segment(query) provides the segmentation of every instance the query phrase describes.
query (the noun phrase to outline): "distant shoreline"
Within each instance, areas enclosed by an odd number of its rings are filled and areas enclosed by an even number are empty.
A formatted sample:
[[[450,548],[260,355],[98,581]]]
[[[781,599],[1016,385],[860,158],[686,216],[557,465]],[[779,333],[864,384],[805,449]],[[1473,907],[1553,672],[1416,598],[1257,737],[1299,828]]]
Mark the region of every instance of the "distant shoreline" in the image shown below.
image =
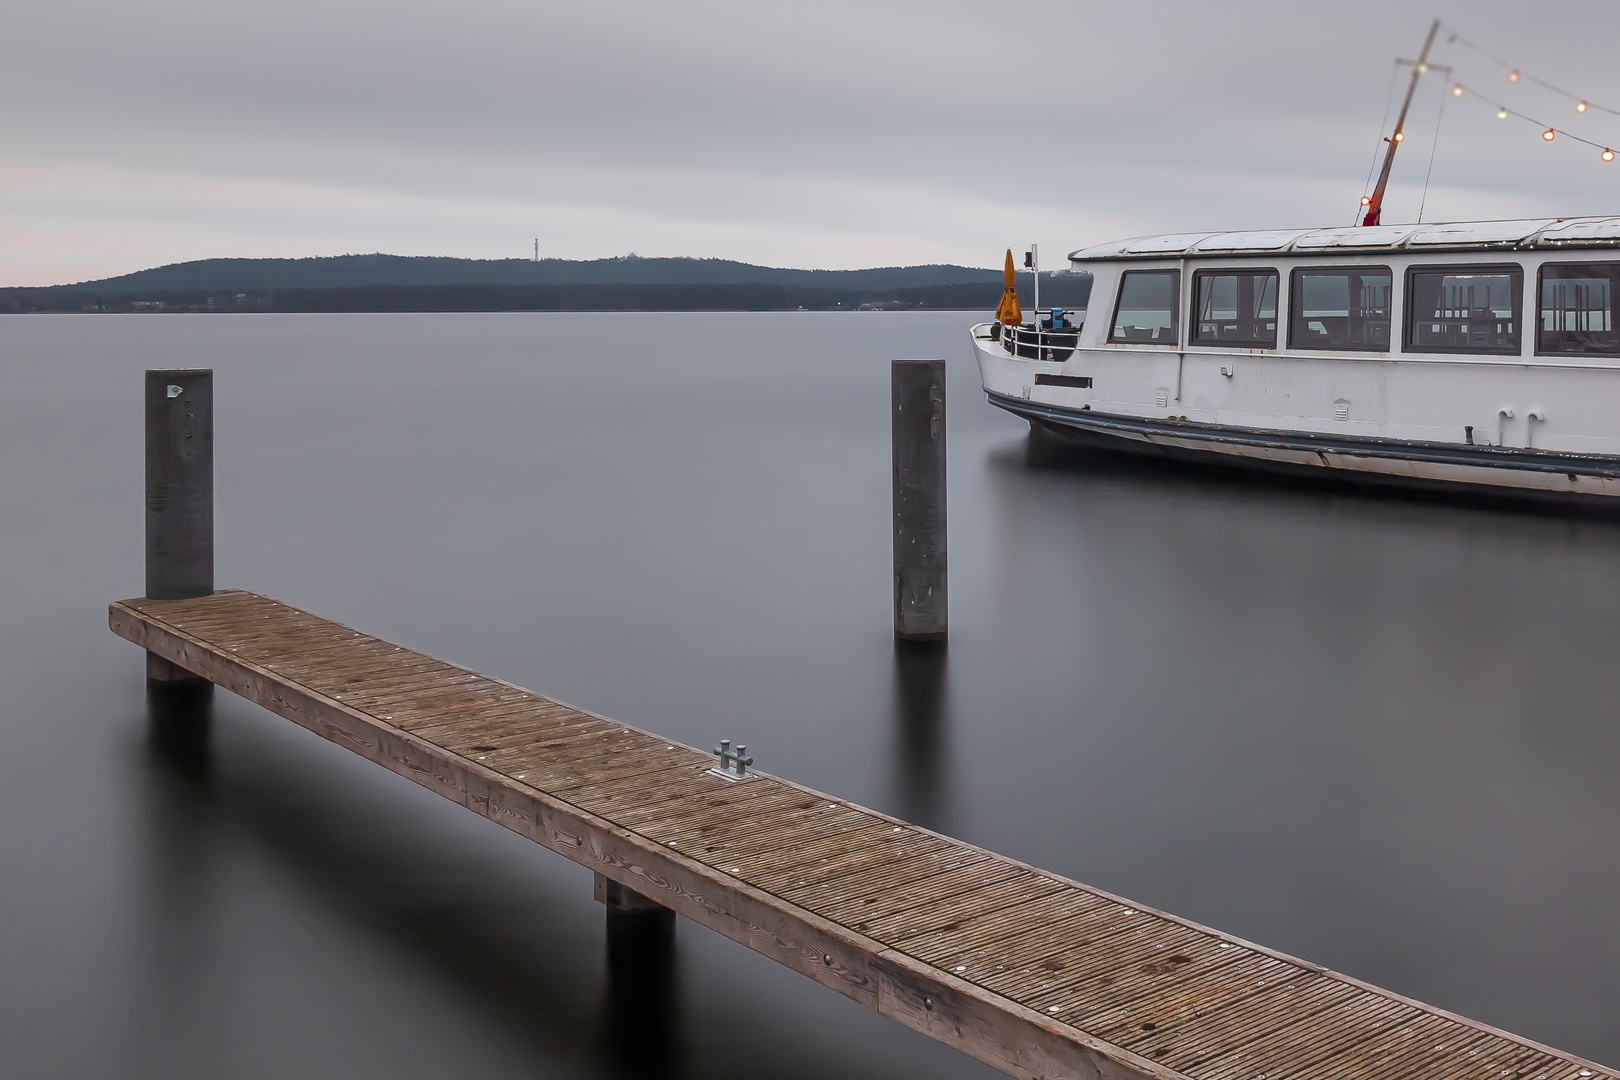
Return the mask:
[[[443,311],[430,309],[406,311],[259,311],[222,312],[175,308],[155,311],[103,311],[37,310],[20,311],[0,309],[0,316],[25,316],[110,315],[131,314],[144,315],[287,314],[702,314],[729,313],[801,313],[805,314],[840,313],[860,314],[905,312],[980,313],[987,319],[992,317],[992,309],[941,307],[915,308],[883,308],[868,307],[855,309],[823,308],[681,308],[545,309],[507,309]]]
[[[81,286],[0,289],[0,313],[407,313],[558,311],[586,312],[939,310],[944,311],[992,311],[1001,295],[1001,283],[972,282],[888,288],[836,288],[783,284],[515,284],[383,285],[242,290],[204,289],[154,289],[119,291]],[[1056,278],[1042,282],[1043,303],[1082,308],[1089,297],[1090,277]]]

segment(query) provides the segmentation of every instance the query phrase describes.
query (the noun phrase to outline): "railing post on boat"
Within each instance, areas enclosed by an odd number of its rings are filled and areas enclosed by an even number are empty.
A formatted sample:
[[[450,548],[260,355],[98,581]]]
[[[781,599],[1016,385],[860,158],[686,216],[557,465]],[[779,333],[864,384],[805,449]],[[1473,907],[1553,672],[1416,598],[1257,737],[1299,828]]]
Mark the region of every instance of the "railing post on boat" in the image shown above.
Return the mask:
[[[148,370],[145,374],[145,595],[151,599],[172,600],[206,596],[214,591],[214,571],[212,369]],[[147,653],[147,679],[154,684],[199,681],[195,675],[161,657]]]
[[[945,361],[937,359],[896,359],[891,366],[892,497],[894,572],[894,632],[898,639],[917,641],[944,641],[947,636],[946,419]]]

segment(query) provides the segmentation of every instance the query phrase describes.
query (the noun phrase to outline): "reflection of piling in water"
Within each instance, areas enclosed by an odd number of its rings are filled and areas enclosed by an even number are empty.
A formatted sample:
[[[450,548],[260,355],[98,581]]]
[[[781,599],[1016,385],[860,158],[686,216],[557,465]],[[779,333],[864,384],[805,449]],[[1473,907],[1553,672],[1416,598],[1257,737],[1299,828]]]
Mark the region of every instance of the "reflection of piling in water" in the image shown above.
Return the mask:
[[[148,678],[147,687],[149,745],[160,757],[193,778],[200,778],[205,771],[210,732],[214,684],[196,676],[176,679]]]
[[[214,592],[212,370],[148,370],[145,374],[145,550],[146,596],[151,599],[174,600],[205,596]],[[156,683],[201,682],[193,673],[149,652],[147,656],[147,678]]]
[[[946,650],[944,642],[897,640],[895,662],[900,775],[899,779],[900,811],[905,817],[931,828],[945,828],[941,815],[945,804],[942,773],[944,750]]]
[[[891,406],[895,636],[915,640],[943,640],[947,634],[946,437],[945,361],[944,360],[894,360],[891,365]]]
[[[608,1038],[611,1049],[626,1069],[639,1075],[654,1076],[668,1073],[675,1026],[675,969],[674,958],[675,912],[598,873],[595,877],[595,896],[606,908],[608,999]]]

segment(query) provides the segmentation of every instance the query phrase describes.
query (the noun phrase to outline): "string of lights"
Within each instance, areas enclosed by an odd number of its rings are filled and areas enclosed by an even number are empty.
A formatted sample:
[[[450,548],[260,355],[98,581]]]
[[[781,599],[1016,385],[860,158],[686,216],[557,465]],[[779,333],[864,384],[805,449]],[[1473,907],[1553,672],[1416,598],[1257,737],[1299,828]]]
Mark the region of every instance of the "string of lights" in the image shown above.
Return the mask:
[[[1581,115],[1593,110],[1620,116],[1620,111],[1579,96],[1533,74],[1525,72],[1520,68],[1453,31],[1448,38],[1448,43],[1461,45],[1487,59],[1506,70],[1508,83],[1515,84],[1524,79],[1574,102],[1574,110]]]
[[[1458,98],[1470,95],[1496,108],[1498,119],[1518,118],[1529,122],[1542,129],[1541,133],[1543,140],[1550,142],[1560,135],[1600,150],[1600,159],[1606,162],[1612,162],[1616,155],[1614,150],[1602,144],[1553,126],[1494,100],[1478,91],[1461,83],[1455,83],[1450,90],[1451,97]]]
[[[1452,67],[1430,63],[1428,57],[1441,21],[1437,18],[1431,26],[1418,60],[1396,60],[1396,66],[1409,65],[1412,69],[1411,83],[1395,131],[1384,139],[1384,168],[1374,192],[1361,196],[1362,224],[1372,226],[1380,224],[1383,197],[1396,150],[1406,137],[1404,129],[1407,113],[1422,76],[1431,71],[1452,75]],[[1517,118],[1536,125],[1544,141],[1551,142],[1560,136],[1597,149],[1602,162],[1609,163],[1615,161],[1616,153],[1611,147],[1548,123],[1503,103],[1461,82],[1454,82],[1448,96],[1455,98],[1474,97],[1495,109],[1498,119]],[[1508,84],[1517,84],[1527,79],[1549,91],[1574,101],[1577,115],[1594,110],[1620,117],[1620,111],[1582,98],[1548,81],[1526,73],[1506,60],[1453,31],[1448,38],[1448,44],[1459,44],[1505,69]],[[1419,222],[1424,211],[1448,95],[1440,96],[1428,168],[1426,172],[1419,212]]]

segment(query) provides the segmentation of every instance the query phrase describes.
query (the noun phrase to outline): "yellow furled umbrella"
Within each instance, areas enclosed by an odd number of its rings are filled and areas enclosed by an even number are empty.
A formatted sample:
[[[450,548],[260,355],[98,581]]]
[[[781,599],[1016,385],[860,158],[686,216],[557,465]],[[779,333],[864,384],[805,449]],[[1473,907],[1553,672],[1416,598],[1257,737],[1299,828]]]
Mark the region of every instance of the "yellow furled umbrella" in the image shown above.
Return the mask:
[[[1012,253],[1008,248],[1006,255],[1004,274],[1005,289],[997,309],[996,318],[1002,325],[1015,326],[1022,324],[1022,312],[1015,286],[1015,266]]]

